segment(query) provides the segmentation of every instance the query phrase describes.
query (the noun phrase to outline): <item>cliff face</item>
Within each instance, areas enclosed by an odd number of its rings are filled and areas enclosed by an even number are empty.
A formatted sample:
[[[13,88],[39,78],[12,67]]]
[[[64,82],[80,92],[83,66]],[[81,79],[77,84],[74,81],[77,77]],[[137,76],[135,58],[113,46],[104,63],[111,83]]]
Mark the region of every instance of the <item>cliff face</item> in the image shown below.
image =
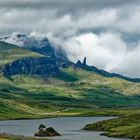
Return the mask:
[[[62,65],[66,65],[69,61],[67,57],[65,52],[60,48],[62,47],[56,47],[49,41],[47,37],[43,36],[38,37],[29,35],[27,34],[16,34],[2,38],[0,38],[0,41],[2,41],[12,44],[16,45],[27,50],[31,50],[32,51],[43,55],[47,57],[50,57],[56,61],[57,65],[62,66]]]
[[[25,58],[17,60],[11,63],[5,65],[2,69],[3,74],[7,77],[9,77],[13,75],[20,74],[34,75],[49,76],[53,76],[53,77],[58,75],[59,74],[59,70],[57,65],[55,61],[53,61],[53,59],[45,57],[40,57],[42,58]]]
[[[135,79],[127,77],[114,73],[110,73],[104,70],[99,69],[93,66],[91,66],[87,65],[86,60],[86,56],[83,61],[83,62],[79,61],[75,64],[69,61],[66,54],[61,48],[60,46],[54,47],[49,41],[46,37],[39,37],[39,38],[32,36],[28,35],[24,35],[16,34],[18,35],[1,38],[0,37],[0,41],[3,41],[11,43],[20,46],[14,46],[10,44],[2,43],[0,45],[1,46],[0,51],[1,60],[2,64],[0,64],[0,75],[3,74],[8,77],[12,75],[21,74],[33,75],[33,74],[49,76],[57,76],[59,73],[59,68],[64,67],[62,68],[66,68],[71,65],[75,67],[75,68],[79,68],[79,67],[85,70],[90,71],[103,76],[108,77],[115,77],[123,79],[134,82],[140,82],[139,78]],[[36,56],[41,58],[29,58],[32,57]],[[24,57],[27,57],[23,59],[20,59]],[[41,56],[43,55],[44,57]]]
[[[10,43],[17,45],[19,49],[30,51],[34,53],[36,53],[40,55],[43,55],[44,57],[41,56],[37,58],[31,58],[30,56],[25,58],[20,57],[20,52],[18,54],[14,54],[14,56],[13,57],[17,55],[19,56],[19,58],[15,59],[15,61],[12,61],[5,65],[1,66],[0,67],[0,73],[1,73],[7,77],[18,74],[36,75],[51,76],[57,76],[59,73],[59,67],[66,67],[69,62],[69,61],[66,55],[62,50],[58,48],[56,49],[49,41],[46,37],[42,37],[36,38],[38,37],[22,34],[17,34],[13,36],[9,36],[4,38],[0,38],[0,40],[2,40],[8,43],[11,49],[13,49],[13,47]],[[6,47],[4,45],[4,50],[6,50],[5,52],[7,52]],[[15,52],[17,51],[15,48]]]

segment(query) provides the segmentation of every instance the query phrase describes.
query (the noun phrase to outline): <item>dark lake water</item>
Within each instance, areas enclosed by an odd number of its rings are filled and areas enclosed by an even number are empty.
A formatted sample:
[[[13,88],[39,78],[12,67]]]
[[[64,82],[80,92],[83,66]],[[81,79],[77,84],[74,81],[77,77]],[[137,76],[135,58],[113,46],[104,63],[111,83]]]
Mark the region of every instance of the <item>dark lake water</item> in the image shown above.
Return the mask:
[[[93,123],[103,120],[110,119],[110,117],[61,117],[59,118],[42,119],[32,120],[16,120],[4,121],[0,121],[0,131],[1,133],[6,132],[4,133],[19,135],[30,136],[34,136],[34,133],[37,132],[38,127],[40,124],[44,124],[48,127],[52,127],[62,135],[63,136],[58,137],[54,137],[50,139],[61,140],[125,140],[127,139],[119,138],[109,138],[105,136],[100,136],[100,132],[90,132],[82,130],[81,130],[86,124]]]

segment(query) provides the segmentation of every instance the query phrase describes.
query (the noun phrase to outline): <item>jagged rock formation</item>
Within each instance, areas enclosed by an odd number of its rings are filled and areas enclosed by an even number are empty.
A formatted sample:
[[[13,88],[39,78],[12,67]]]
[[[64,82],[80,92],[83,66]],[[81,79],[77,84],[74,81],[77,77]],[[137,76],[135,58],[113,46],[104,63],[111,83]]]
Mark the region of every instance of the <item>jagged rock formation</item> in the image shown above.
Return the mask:
[[[74,67],[77,68],[78,68],[78,67],[88,71],[90,71],[103,76],[108,77],[115,77],[123,79],[134,82],[140,82],[140,79],[138,78],[133,78],[135,79],[127,77],[126,77],[122,75],[114,73],[110,73],[104,70],[100,69],[99,69],[96,67],[87,65],[86,60],[86,56],[83,60],[83,61],[82,63],[79,59],[75,65],[74,63]]]
[[[83,65],[87,65],[86,61],[86,57],[84,57],[83,64]]]
[[[41,137],[47,137],[60,136],[60,135],[56,130],[55,131],[53,127],[51,127],[45,128],[47,127],[43,124],[41,124],[38,129],[38,132],[34,134],[36,135],[34,136]]]
[[[2,69],[3,74],[7,77],[9,77],[13,75],[20,74],[34,75],[49,76],[53,76],[53,77],[58,75],[59,74],[59,70],[57,65],[55,61],[53,59],[45,57],[42,57],[38,58],[25,58],[17,60],[11,63],[5,65]]]
[[[140,79],[138,78],[132,79],[134,78],[125,77],[125,76],[114,73],[110,73],[104,70],[99,69],[93,66],[91,66],[87,65],[86,58],[86,56],[83,61],[82,63],[79,59],[76,64],[73,63],[69,61],[64,51],[59,48],[59,46],[56,50],[56,47],[53,46],[46,37],[37,37],[29,35],[23,34],[17,34],[14,36],[10,36],[2,38],[0,38],[1,41],[4,41],[12,44],[19,45],[19,46],[29,50],[31,50],[38,53],[43,55],[49,59],[47,63],[41,59],[40,63],[38,63],[38,60],[40,59],[35,59],[31,61],[28,59],[16,60],[16,61],[6,65],[2,70],[4,73],[4,74],[9,76],[15,74],[38,74],[42,75],[53,76],[57,75],[58,72],[60,67],[66,68],[72,65],[75,67],[73,68],[77,68],[79,67],[86,70],[91,71],[97,74],[108,77],[115,77],[127,80],[134,82],[140,82]],[[48,63],[50,61],[52,62],[52,65],[48,65]],[[31,67],[28,66],[31,65],[35,65]],[[41,69],[43,70],[39,70],[39,68]],[[37,67],[34,66],[37,65]],[[1,72],[1,67],[0,70]],[[19,67],[18,65],[19,63]]]
[[[0,72],[1,70],[3,72],[5,76],[10,77],[11,75],[22,74],[28,74],[33,75],[33,74],[49,76],[57,76],[59,73],[59,68],[62,67],[66,67],[69,65],[69,61],[64,51],[63,51],[59,48],[56,49],[49,41],[47,37],[37,37],[25,34],[16,34],[12,36],[3,37],[5,38],[0,38],[1,41],[4,41],[18,46],[37,53],[42,55],[45,57],[39,58],[25,58],[17,60],[11,63],[7,64],[2,68],[0,68]]]

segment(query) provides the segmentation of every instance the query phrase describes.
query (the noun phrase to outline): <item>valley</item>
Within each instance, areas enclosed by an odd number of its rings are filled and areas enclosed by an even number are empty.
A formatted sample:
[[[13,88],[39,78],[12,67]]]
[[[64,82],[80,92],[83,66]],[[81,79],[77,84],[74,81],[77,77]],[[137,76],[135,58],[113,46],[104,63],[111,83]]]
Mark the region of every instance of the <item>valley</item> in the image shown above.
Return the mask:
[[[130,116],[135,116],[135,113],[140,114],[140,86],[139,79],[133,79],[127,78],[123,76],[118,75],[109,73],[98,69],[92,66],[88,66],[85,58],[83,62],[79,61],[76,63],[71,62],[67,59],[65,55],[60,55],[60,49],[56,54],[54,49],[50,49],[48,54],[43,53],[44,48],[37,50],[29,49],[20,47],[6,43],[0,41],[0,62],[1,60],[0,69],[0,120],[23,119],[33,119],[68,116],[88,116],[123,116],[128,117],[128,121]],[[129,130],[132,131],[140,127],[135,128],[131,123],[128,128],[126,133],[121,135],[116,127],[111,129],[119,133],[107,133],[108,136],[129,136],[126,134]],[[105,127],[106,128],[99,128],[99,130],[110,131],[110,129]],[[139,122],[139,116],[136,120],[135,124]],[[105,124],[107,126],[111,125],[109,122]],[[135,134],[139,137],[139,133],[139,132]],[[117,125],[114,119],[113,123]],[[121,131],[124,128],[120,128]],[[92,130],[96,130],[95,128]],[[104,120],[103,123],[104,126]]]

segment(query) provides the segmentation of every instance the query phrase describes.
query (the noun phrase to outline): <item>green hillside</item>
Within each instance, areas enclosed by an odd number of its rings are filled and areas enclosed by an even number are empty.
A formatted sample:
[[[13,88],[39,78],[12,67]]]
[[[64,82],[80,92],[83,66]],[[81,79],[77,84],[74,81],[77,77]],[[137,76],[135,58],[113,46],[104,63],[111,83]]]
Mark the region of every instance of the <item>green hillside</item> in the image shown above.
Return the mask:
[[[8,78],[4,77],[1,73],[0,78],[0,120],[6,119],[29,118],[39,118],[61,116],[100,116],[107,115],[105,116],[118,115],[124,117],[117,119],[100,123],[100,122],[94,125],[90,125],[92,130],[103,130],[107,131],[107,136],[119,136],[138,137],[140,133],[136,130],[139,130],[139,124],[140,92],[140,83],[135,83],[125,80],[118,78],[111,78],[100,75],[90,71],[85,70],[81,68],[76,68],[72,65],[66,68],[59,68],[59,75],[52,77],[51,75],[50,77],[35,75],[14,75]],[[2,42],[0,42],[0,65],[6,64],[18,59],[26,57],[41,57],[42,55],[13,45]],[[127,122],[123,125],[122,127],[122,122]],[[136,111],[138,114],[134,115]],[[40,62],[38,65],[40,66]]]
[[[89,72],[85,71],[81,69],[76,70],[71,67],[65,69],[61,69],[62,73],[60,77],[54,78],[49,78],[36,76],[18,75],[12,76],[10,80],[2,76],[0,78],[0,102],[1,106],[0,117],[1,119],[8,118],[19,118],[38,117],[51,115],[51,113],[56,114],[55,112],[58,111],[62,112],[66,109],[70,110],[77,109],[85,110],[85,111],[97,108],[136,108],[140,107],[140,100],[138,92],[139,90],[139,83],[135,84],[127,81],[114,78],[108,78]],[[137,88],[137,92],[133,93],[131,89]]]
[[[82,69],[75,69],[72,67],[67,68],[69,69],[62,69],[63,73],[64,74],[69,76],[69,78],[67,76],[67,80],[73,77],[75,78],[74,81],[76,81],[78,82],[75,82],[75,86],[81,88],[81,87],[85,89],[90,89],[99,88],[103,90],[107,89],[109,90],[113,90],[110,92],[115,92],[113,91],[120,93],[124,95],[140,95],[140,83],[129,82],[129,81],[118,78],[112,78],[106,77],[96,74],[92,72],[86,71]],[[74,82],[73,81],[73,80],[69,80],[70,81]]]
[[[31,57],[40,57],[43,56],[39,54],[25,49],[19,47],[14,45],[3,42],[0,42],[0,65],[1,65],[11,62],[20,58]]]
[[[105,133],[104,134],[111,137],[127,137],[131,138],[140,139],[140,112],[133,112],[133,115],[128,115],[126,114],[125,116],[118,118],[110,120],[109,120],[98,122],[94,124],[90,124],[86,125],[83,129],[85,130],[94,131],[105,131]]]

